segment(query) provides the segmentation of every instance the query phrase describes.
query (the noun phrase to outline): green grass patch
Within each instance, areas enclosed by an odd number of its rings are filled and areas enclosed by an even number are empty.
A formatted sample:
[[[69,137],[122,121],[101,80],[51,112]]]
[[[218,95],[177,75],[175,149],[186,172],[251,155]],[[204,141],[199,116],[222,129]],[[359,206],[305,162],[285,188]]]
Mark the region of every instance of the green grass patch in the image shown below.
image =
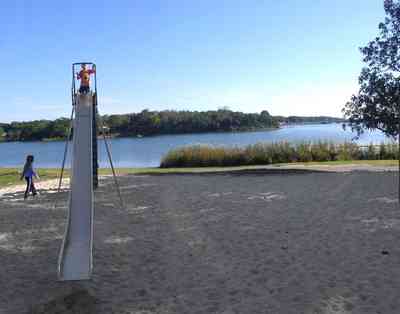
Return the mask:
[[[389,167],[398,166],[400,161],[396,160],[344,160],[342,161],[336,161],[316,162],[296,163],[294,164],[299,164],[307,166],[322,166],[320,165],[327,166],[354,165],[362,165],[375,166],[380,167],[378,166]]]
[[[21,173],[21,169],[13,168],[0,168],[0,187],[4,187],[17,184],[23,184],[26,182],[22,180],[20,180]],[[59,175],[59,170],[57,169],[37,169],[37,172],[42,180],[54,179],[58,177]]]

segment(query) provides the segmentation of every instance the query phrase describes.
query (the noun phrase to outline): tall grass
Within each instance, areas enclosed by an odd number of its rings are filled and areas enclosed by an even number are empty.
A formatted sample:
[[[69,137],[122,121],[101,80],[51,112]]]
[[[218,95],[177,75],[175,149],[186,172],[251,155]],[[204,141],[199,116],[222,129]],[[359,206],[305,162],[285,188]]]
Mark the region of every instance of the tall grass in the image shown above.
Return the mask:
[[[305,142],[294,144],[286,142],[279,142],[275,143],[259,143],[242,147],[229,147],[202,145],[187,146],[169,151],[163,158],[159,167],[165,168],[174,167],[194,167],[225,166],[258,165],[265,165],[279,163],[305,162],[318,161],[337,161],[360,160],[392,160],[399,159],[399,149],[397,144],[387,144],[363,146],[348,142],[340,144],[335,144],[331,142],[316,142],[318,143]]]

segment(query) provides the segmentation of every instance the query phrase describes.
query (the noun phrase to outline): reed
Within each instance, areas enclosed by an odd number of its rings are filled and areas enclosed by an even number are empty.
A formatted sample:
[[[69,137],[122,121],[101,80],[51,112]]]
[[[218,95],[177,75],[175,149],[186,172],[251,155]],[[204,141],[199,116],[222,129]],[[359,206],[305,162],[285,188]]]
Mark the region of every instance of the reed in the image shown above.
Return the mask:
[[[399,149],[398,144],[383,143],[379,145],[360,146],[354,143],[347,142],[339,144],[321,141],[316,143],[304,142],[294,144],[287,142],[265,143],[260,143],[249,145],[245,147],[231,147],[204,145],[196,145],[183,147],[171,150],[163,157],[160,166],[161,168],[180,167],[217,167],[232,166],[255,165],[264,165],[280,163],[305,162],[343,161],[358,160],[392,160],[399,159]]]

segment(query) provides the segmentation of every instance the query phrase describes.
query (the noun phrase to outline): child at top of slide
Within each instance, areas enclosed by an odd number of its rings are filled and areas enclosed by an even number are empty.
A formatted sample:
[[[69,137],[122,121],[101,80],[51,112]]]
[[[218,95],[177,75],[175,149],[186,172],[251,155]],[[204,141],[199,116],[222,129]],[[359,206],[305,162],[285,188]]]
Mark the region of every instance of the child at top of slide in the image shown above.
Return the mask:
[[[24,196],[24,199],[26,199],[31,191],[34,197],[38,194],[34,185],[33,178],[34,177],[39,180],[39,177],[35,171],[34,172],[33,166],[34,156],[32,155],[28,155],[21,175],[21,181],[24,177],[25,178],[27,185]]]
[[[87,69],[86,64],[82,64],[81,66],[81,70],[78,74],[77,72],[77,79],[81,81],[80,87],[79,90],[80,93],[85,94],[89,92],[90,90],[90,75],[95,73],[96,69],[94,64],[92,67],[92,69]]]

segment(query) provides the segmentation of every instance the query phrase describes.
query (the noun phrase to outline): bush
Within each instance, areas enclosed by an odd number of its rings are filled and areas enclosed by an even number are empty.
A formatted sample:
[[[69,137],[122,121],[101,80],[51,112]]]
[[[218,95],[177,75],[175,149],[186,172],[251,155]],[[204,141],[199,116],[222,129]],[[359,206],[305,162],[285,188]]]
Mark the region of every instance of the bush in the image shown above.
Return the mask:
[[[330,158],[331,155],[329,151],[329,147],[327,142],[318,142],[318,143],[311,146],[311,150],[312,160],[315,161],[328,161],[332,160]]]
[[[363,159],[368,160],[374,160],[378,159],[378,156],[377,151],[374,145],[372,144],[370,144],[367,149],[364,153]]]
[[[301,143],[297,145],[297,158],[299,162],[310,162],[314,159],[313,158],[311,147],[311,143]]]
[[[341,144],[339,145],[337,149],[338,149],[338,153],[337,160],[347,161],[348,160],[358,160],[362,159],[363,154],[361,149],[358,145],[354,143],[350,143],[346,142],[347,143]]]

